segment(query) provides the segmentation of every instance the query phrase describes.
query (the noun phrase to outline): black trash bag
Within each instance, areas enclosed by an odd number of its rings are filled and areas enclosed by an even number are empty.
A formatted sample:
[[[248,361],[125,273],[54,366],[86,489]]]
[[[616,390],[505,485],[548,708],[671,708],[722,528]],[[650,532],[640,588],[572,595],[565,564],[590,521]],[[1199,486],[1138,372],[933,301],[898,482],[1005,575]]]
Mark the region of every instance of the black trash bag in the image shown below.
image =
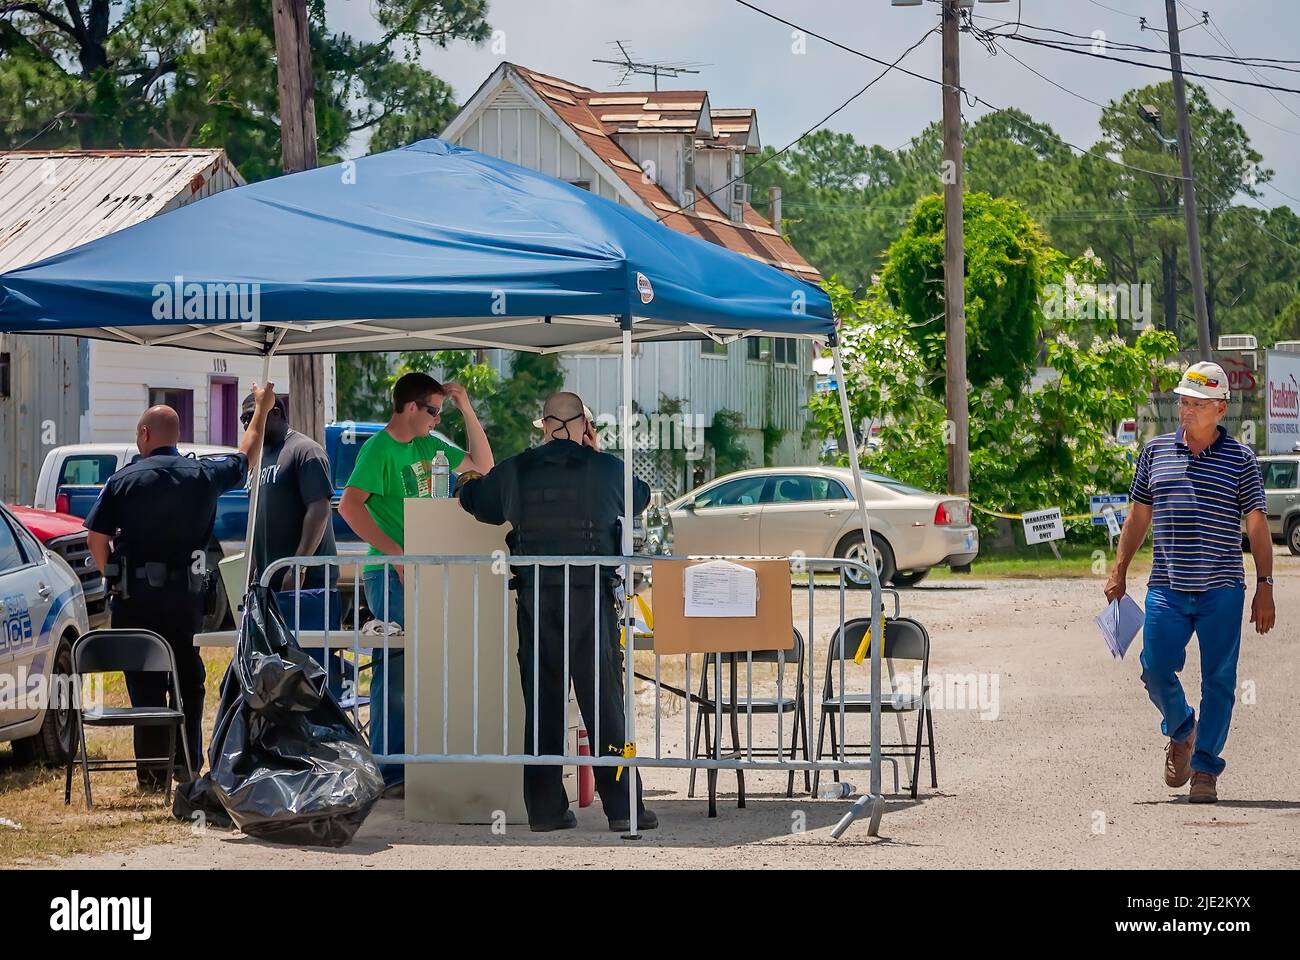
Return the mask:
[[[210,787],[236,826],[251,837],[285,843],[340,846],[350,842],[385,787],[381,771],[358,730],[325,687],[325,670],[296,644],[269,590],[255,585],[246,596],[236,655],[223,683],[222,707],[230,697],[230,708],[222,711],[210,748]],[[203,790],[197,786],[188,795],[193,801]]]

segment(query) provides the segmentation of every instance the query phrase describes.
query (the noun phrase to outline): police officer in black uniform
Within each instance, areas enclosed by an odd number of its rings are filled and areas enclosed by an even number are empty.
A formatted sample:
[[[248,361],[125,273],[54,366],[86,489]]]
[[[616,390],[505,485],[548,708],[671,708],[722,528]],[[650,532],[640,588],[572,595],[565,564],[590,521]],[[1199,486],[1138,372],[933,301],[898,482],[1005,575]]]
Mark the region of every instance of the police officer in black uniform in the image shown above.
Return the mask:
[[[558,392],[547,399],[543,413],[544,444],[497,464],[487,475],[461,474],[459,498],[463,507],[483,523],[511,522],[513,528],[506,538],[512,554],[529,556],[620,555],[619,523],[624,509],[623,461],[599,450],[595,430],[578,395]],[[593,738],[597,737],[594,640],[599,646],[599,742],[592,741],[595,755],[623,755],[625,744],[623,662],[619,644],[620,609],[617,568],[571,568],[569,580],[569,668],[585,727]],[[533,753],[534,607],[537,603],[538,663],[538,754],[557,755],[565,753],[564,612],[564,575],[562,567],[540,567],[541,589],[535,593],[533,566],[516,567],[511,585],[517,590],[518,653],[525,704],[525,753]],[[524,766],[524,795],[531,829],[538,832],[576,827],[562,782],[560,766]],[[629,790],[614,767],[596,766],[593,775],[611,831],[629,829]],[[641,803],[641,780],[637,774],[638,828],[654,829],[658,818]],[[639,513],[649,503],[649,485],[638,479],[634,481],[634,511]]]
[[[145,411],[137,425],[136,443],[142,457],[111,475],[86,520],[90,550],[112,589],[111,620],[112,628],[140,628],[159,633],[172,647],[177,667],[177,682],[185,715],[184,738],[194,776],[202,766],[202,721],[205,669],[193,639],[202,622],[207,546],[211,540],[219,495],[243,483],[252,451],[260,450],[267,413],[276,400],[273,383],[253,388],[257,406],[236,454],[199,459],[179,454],[180,421],[175,409],[161,404]],[[133,706],[167,705],[171,689],[164,673],[128,672],[124,677]],[[159,758],[166,752],[168,735],[164,727],[135,727],[136,758]],[[137,764],[137,781],[146,789],[162,789],[169,772],[165,764]],[[177,772],[185,770],[183,746],[176,744]]]

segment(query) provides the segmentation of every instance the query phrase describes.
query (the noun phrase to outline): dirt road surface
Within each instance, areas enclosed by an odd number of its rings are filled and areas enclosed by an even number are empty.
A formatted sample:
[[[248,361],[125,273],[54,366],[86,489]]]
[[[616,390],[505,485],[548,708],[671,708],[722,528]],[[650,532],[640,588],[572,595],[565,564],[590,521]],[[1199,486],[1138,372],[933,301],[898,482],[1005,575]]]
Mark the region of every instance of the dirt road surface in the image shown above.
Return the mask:
[[[935,711],[939,787],[932,788],[923,764],[920,798],[911,801],[905,764],[901,794],[890,795],[878,839],[857,824],[838,842],[828,834],[848,803],[784,796],[785,777],[774,772],[748,776],[748,808],[735,808],[735,775],[722,773],[718,819],[707,819],[704,799],[686,799],[685,772],[647,770],[647,796],[662,825],[636,842],[608,832],[598,804],[580,811],[578,830],[539,835],[511,826],[503,837],[484,826],[444,826],[406,822],[400,800],[382,800],[352,845],[340,850],[277,847],[213,830],[174,842],[60,861],[72,867],[262,868],[267,867],[801,867],[1289,867],[1300,861],[1300,768],[1294,739],[1300,683],[1300,560],[1278,554],[1278,627],[1263,637],[1244,627],[1237,702],[1217,805],[1193,806],[1162,782],[1163,745],[1157,715],[1140,684],[1139,638],[1124,662],[1111,659],[1091,618],[1103,605],[1100,580],[949,580],[903,592],[904,612],[925,622],[933,638],[932,672],[941,679],[974,675],[984,684],[982,698]],[[1193,706],[1199,701],[1199,659],[1193,639],[1183,680]],[[818,616],[839,606],[837,590],[817,590]],[[667,732],[684,726],[680,710],[664,724]],[[850,595],[851,610],[866,608],[861,594]],[[647,715],[642,715],[640,737],[654,728]],[[1129,585],[1140,601],[1145,588],[1135,581]]]

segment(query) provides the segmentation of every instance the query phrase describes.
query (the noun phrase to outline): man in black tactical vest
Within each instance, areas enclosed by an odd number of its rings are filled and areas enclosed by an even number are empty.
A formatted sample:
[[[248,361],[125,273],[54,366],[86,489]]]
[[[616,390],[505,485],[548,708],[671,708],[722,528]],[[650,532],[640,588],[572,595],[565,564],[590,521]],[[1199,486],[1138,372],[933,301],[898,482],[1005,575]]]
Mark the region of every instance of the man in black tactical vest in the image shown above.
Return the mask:
[[[177,666],[177,680],[185,721],[183,742],[176,745],[175,766],[182,772],[187,751],[192,774],[196,777],[202,765],[202,721],[205,669],[193,640],[202,620],[208,544],[212,536],[218,497],[243,483],[252,451],[261,449],[267,413],[276,400],[273,383],[263,388],[253,385],[255,407],[236,454],[199,458],[179,454],[180,422],[176,410],[164,405],[149,408],[137,423],[136,443],[142,457],[110,476],[85,522],[89,548],[112,591],[111,622],[112,628],[142,628],[160,634],[172,648]],[[165,673],[126,672],[125,679],[132,706],[165,706],[170,695]],[[136,759],[163,757],[169,736],[164,727],[134,727]],[[137,764],[137,780],[144,789],[163,789],[170,771],[165,764]]]
[[[620,556],[620,523],[624,507],[623,461],[599,450],[595,427],[576,394],[561,392],[549,397],[543,411],[544,444],[499,463],[487,475],[461,474],[459,498],[462,506],[479,520],[490,524],[512,523],[506,543],[515,556]],[[572,567],[569,574],[568,607],[569,668],[582,716],[596,755],[623,756],[625,745],[623,655],[619,647],[620,583],[617,567]],[[540,590],[534,582],[533,566],[514,567],[511,585],[517,592],[518,653],[525,704],[525,753],[534,754],[533,697],[535,654],[537,658],[538,716],[538,755],[559,755],[565,753],[565,580],[563,567],[539,567]],[[575,827],[576,818],[568,806],[560,766],[524,766],[524,793],[531,829],[537,832]],[[658,819],[641,804],[641,780],[634,767],[619,774],[613,766],[595,766],[595,782],[611,831],[627,831],[630,819],[628,784],[620,776],[637,775],[638,829],[654,829]],[[647,484],[637,478],[633,491],[633,513],[645,510],[651,493]],[[596,681],[598,651],[599,705]]]

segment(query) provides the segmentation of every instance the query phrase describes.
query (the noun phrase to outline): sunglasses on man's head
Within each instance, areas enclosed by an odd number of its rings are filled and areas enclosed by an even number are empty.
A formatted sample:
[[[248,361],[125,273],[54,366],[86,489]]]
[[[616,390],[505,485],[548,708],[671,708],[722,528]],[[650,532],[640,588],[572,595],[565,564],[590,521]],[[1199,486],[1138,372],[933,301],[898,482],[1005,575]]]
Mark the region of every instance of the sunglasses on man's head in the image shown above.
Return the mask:
[[[440,419],[441,415],[441,409],[432,405],[417,403],[423,410],[435,419]]]

